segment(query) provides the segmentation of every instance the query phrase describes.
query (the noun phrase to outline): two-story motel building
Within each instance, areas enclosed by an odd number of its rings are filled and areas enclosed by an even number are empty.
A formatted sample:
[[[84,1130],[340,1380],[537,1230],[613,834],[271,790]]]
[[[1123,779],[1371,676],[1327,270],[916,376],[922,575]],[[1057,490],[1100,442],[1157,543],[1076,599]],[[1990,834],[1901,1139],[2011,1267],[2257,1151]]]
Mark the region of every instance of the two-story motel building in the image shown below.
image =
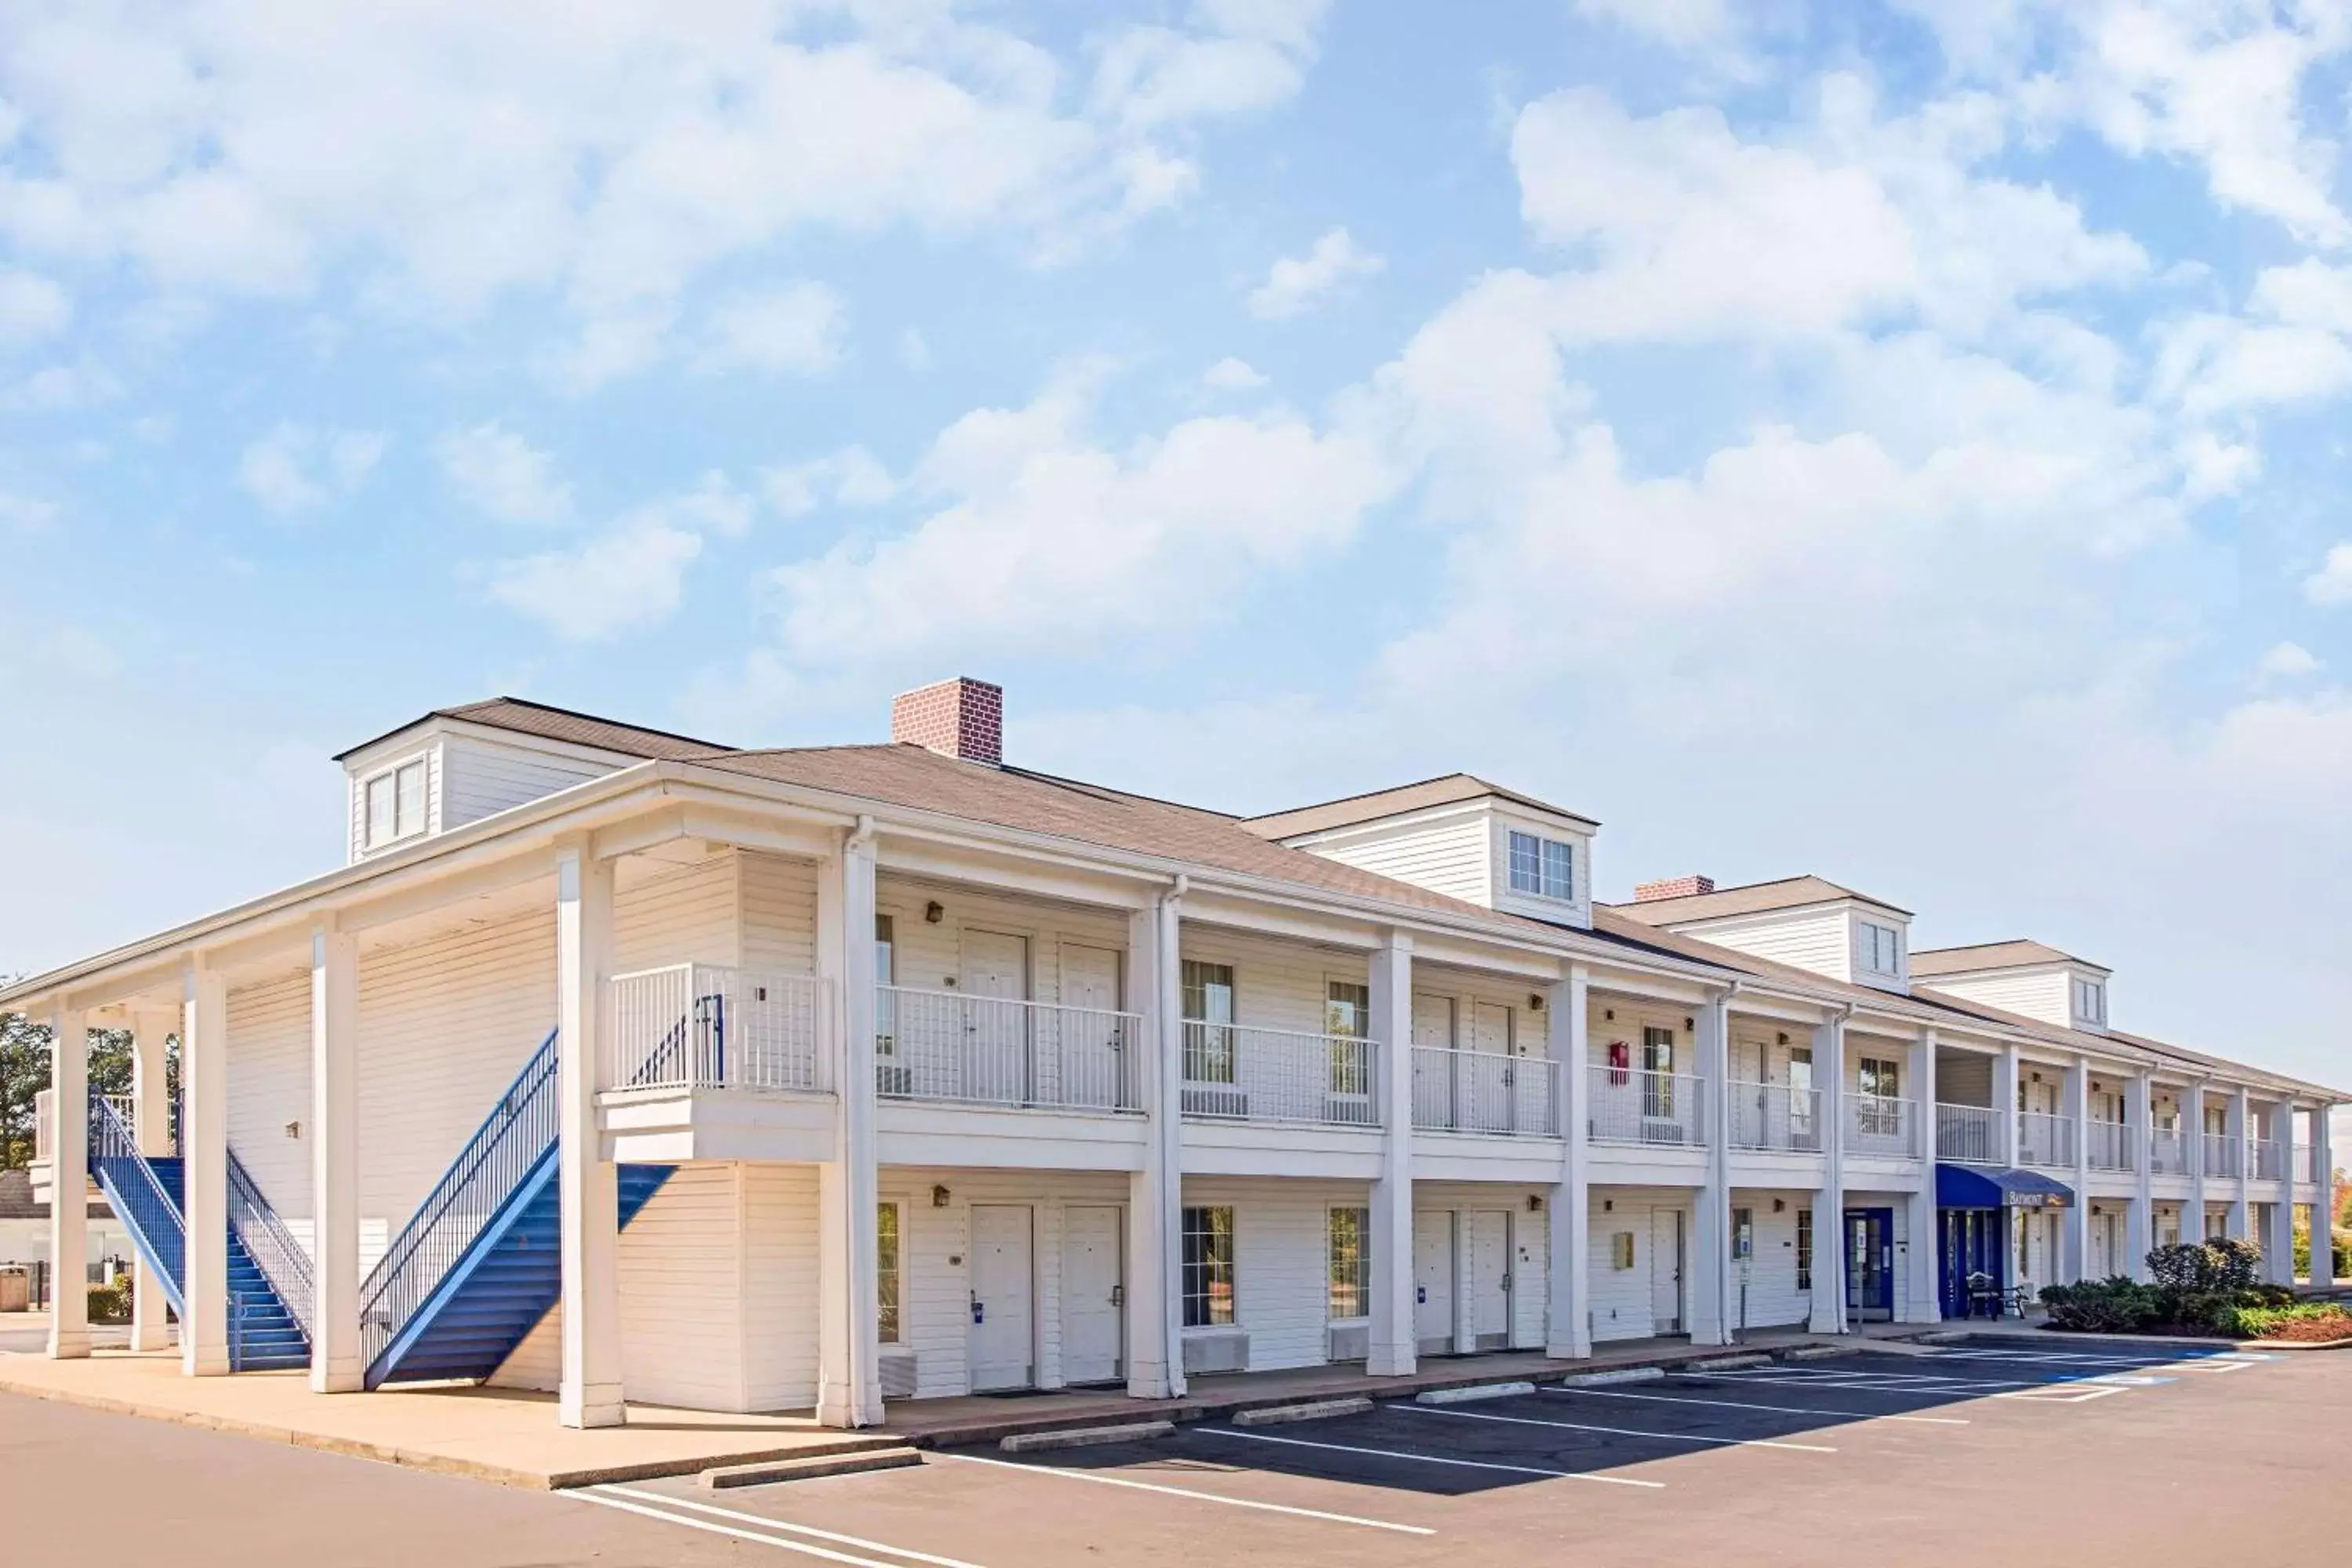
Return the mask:
[[[58,1051],[42,1175],[72,1190],[94,1172],[141,1239],[136,1346],[164,1347],[168,1301],[189,1374],[307,1363],[321,1393],[449,1377],[558,1392],[564,1423],[610,1424],[625,1400],[725,1412],[814,1408],[827,1424],[875,1424],[888,1400],[1102,1383],[1160,1397],[1211,1374],[1349,1362],[1394,1375],[1428,1358],[1516,1348],[1584,1358],[1597,1342],[1675,1334],[1719,1344],[1745,1327],[1935,1321],[1984,1292],[2140,1268],[2151,1245],[2186,1234],[2255,1237],[2284,1279],[2294,1205],[2320,1200],[2332,1090],[2120,1032],[2107,1024],[2107,971],[2033,942],[1912,953],[1904,910],[1813,877],[1723,890],[1689,878],[1613,909],[1592,902],[1593,820],[1463,774],[1249,820],[1024,771],[1003,761],[998,689],[957,679],[898,699],[890,745],[742,751],[507,699],[436,711],[348,752],[350,856],[342,869],[10,987],[0,1005],[51,1018],[67,1043],[100,1026],[135,1032],[138,1089],[127,1105],[89,1098],[83,1052]],[[88,1353],[78,1294],[60,1291],[52,1352]],[[182,1047],[179,1154],[163,1100],[165,1037]],[[81,1268],[78,1230],[53,1238],[62,1279]]]

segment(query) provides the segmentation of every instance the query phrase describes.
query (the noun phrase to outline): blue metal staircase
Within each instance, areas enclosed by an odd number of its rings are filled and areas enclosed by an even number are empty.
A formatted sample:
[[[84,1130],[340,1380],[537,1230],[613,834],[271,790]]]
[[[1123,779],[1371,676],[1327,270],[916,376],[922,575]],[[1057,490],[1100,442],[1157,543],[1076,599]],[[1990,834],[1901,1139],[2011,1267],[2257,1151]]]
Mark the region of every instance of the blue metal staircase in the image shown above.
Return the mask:
[[[230,1365],[235,1372],[305,1368],[310,1361],[307,1318],[311,1295],[307,1257],[268,1206],[232,1151],[229,1156],[230,1213],[227,1254]],[[91,1170],[174,1312],[185,1317],[184,1163],[177,1158],[141,1155],[131,1131],[102,1097],[90,1097],[89,1149]]]
[[[371,1390],[389,1383],[488,1379],[506,1360],[561,1295],[556,1036],[551,1033],[385,1253],[361,1289],[365,1384]],[[625,1228],[669,1176],[671,1165],[621,1165],[619,1169],[619,1223]]]

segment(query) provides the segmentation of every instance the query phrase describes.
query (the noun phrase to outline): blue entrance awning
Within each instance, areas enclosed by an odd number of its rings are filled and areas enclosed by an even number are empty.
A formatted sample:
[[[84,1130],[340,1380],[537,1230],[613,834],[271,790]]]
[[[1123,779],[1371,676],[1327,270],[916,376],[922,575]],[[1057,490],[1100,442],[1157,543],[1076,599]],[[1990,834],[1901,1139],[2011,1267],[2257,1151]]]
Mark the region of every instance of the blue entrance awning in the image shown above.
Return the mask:
[[[1939,1163],[1937,1167],[1937,1195],[1939,1208],[2063,1208],[2074,1206],[2076,1199],[2073,1189],[2046,1175],[2028,1170],[1979,1167]]]

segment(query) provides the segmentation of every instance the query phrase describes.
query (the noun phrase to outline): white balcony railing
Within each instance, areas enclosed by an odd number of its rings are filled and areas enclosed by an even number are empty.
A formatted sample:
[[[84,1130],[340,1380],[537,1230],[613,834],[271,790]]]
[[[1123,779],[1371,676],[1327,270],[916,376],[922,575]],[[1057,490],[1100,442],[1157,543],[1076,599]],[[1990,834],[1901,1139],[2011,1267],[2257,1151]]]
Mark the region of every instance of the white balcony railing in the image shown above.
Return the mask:
[[[2052,1168],[2070,1168],[2075,1163],[2076,1124],[2073,1117],[2021,1110],[2018,1116],[2018,1163]]]
[[[883,1098],[1129,1114],[1142,1110],[1141,1018],[1136,1014],[907,987],[877,987],[876,1068],[877,1091]]]
[[[2287,1169],[2287,1150],[2276,1141],[2258,1140],[2247,1144],[2250,1162],[2249,1173],[2254,1179],[2273,1182],[2285,1180]]]
[[[1999,1114],[1990,1107],[1939,1102],[1936,1107],[1937,1159],[1964,1163],[1996,1164],[2006,1163],[2007,1153]]]
[[[2189,1170],[2189,1148],[2184,1135],[2177,1130],[2159,1128],[2149,1132],[2149,1169],[2153,1174],[2185,1175]]]
[[[1704,1082],[1694,1076],[1596,1066],[1588,1068],[1591,1102],[1587,1131],[1591,1142],[1626,1144],[1702,1147],[1706,1145]]]
[[[2209,1133],[2202,1137],[2203,1174],[2211,1177],[2236,1177],[2241,1173],[2242,1144],[2239,1139],[2226,1133]]]
[[[1788,1084],[1763,1084],[1734,1081],[1727,1086],[1730,1116],[1730,1146],[1743,1150],[1818,1152],[1825,1146],[1818,1089],[1798,1089]]]
[[[1559,1063],[1545,1058],[1414,1047],[1412,1059],[1413,1126],[1419,1130],[1549,1137],[1559,1136],[1560,1098]]]
[[[2095,1121],[2084,1124],[2087,1163],[2093,1169],[2115,1172],[2136,1171],[2137,1137],[2135,1129],[2126,1123]]]
[[[35,1131],[34,1163],[46,1166],[51,1163],[55,1124],[53,1115],[54,1090],[44,1089],[37,1091],[34,1098]]]
[[[2316,1181],[2314,1148],[2308,1144],[2294,1145],[2291,1168],[2294,1181],[2308,1184]]]
[[[1381,1110],[1376,1093],[1378,1045],[1370,1039],[1256,1027],[1190,1019],[1183,1023],[1182,1110],[1187,1117],[1363,1128],[1381,1126]]]
[[[1919,1122],[1915,1103],[1897,1097],[1855,1094],[1846,1100],[1848,1121],[1845,1135],[1848,1152],[1859,1154],[1902,1158],[1920,1158]]]
[[[827,1059],[819,1047],[818,1020],[824,984],[814,977],[688,963],[620,975],[612,980],[612,1024],[606,1050],[605,1084],[613,1089],[726,1089],[829,1092],[833,1087]]]

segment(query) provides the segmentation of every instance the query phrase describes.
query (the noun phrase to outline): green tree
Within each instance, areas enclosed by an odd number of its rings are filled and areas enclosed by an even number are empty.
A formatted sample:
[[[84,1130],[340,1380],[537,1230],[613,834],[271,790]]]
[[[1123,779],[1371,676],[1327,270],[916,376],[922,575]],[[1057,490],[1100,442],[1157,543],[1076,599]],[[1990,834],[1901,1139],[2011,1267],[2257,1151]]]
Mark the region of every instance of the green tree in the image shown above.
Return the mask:
[[[0,1169],[20,1169],[32,1163],[37,1148],[36,1098],[51,1084],[52,1027],[18,1013],[0,1013]],[[133,1089],[133,1037],[128,1030],[93,1030],[88,1040],[89,1081],[93,1093],[128,1096]],[[175,1142],[177,1130],[178,1073],[176,1037],[166,1042],[166,1091],[171,1102]]]

